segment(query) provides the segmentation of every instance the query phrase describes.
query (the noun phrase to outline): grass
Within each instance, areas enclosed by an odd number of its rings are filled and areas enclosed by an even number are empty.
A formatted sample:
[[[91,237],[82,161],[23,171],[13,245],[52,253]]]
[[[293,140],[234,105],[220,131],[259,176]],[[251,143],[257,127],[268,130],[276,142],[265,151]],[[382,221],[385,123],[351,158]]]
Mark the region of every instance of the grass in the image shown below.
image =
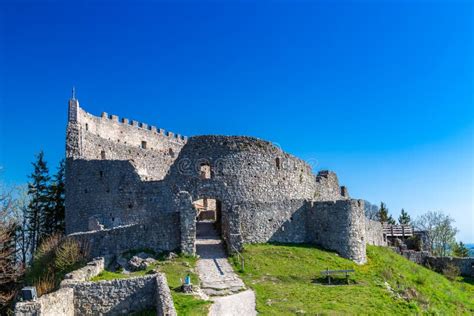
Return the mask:
[[[191,295],[188,295],[180,292],[180,287],[183,282],[184,277],[189,273],[193,284],[199,284],[199,280],[197,276],[193,271],[197,260],[195,257],[183,256],[179,256],[171,260],[165,260],[163,256],[159,255],[155,255],[158,260],[156,264],[152,265],[145,270],[133,272],[129,274],[124,274],[120,272],[114,272],[105,270],[97,276],[91,279],[91,281],[95,281],[119,279],[145,275],[149,273],[153,273],[153,269],[157,269],[161,272],[165,273],[171,292],[178,315],[187,315],[191,316],[198,315],[207,315],[210,304],[210,302],[199,299]],[[131,257],[135,252],[131,252],[124,255]],[[143,316],[147,314],[139,314]]]
[[[328,314],[403,315],[414,314],[453,315],[474,315],[474,287],[472,279],[461,278],[451,281],[441,275],[407,260],[386,248],[371,246],[367,247],[368,263],[359,267],[351,261],[340,257],[336,254],[307,245],[282,245],[260,244],[258,245],[246,245],[244,253],[246,267],[244,272],[239,271],[240,266],[236,260],[231,260],[245,283],[256,292],[258,312],[263,315]],[[346,286],[344,278],[332,281],[340,284],[328,286],[324,278],[320,278],[320,271],[327,269],[355,269],[356,271],[350,278],[350,284]],[[386,281],[392,290],[387,290]]]
[[[149,266],[146,270],[131,272],[129,274],[125,274],[121,272],[114,272],[106,270],[102,271],[100,274],[95,277],[91,278],[90,282],[91,281],[98,282],[96,281],[111,280],[120,279],[133,277],[144,276],[144,275],[153,273],[153,270],[158,267],[158,264],[157,264]]]

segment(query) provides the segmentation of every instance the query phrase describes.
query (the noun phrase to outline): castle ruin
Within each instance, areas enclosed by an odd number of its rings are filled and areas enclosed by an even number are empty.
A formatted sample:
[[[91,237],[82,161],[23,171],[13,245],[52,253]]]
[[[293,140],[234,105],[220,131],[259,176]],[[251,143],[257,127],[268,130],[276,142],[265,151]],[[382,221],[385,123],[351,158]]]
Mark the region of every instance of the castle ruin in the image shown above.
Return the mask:
[[[196,231],[201,222],[213,221],[229,253],[241,249],[245,243],[279,242],[284,243],[311,243],[333,251],[360,264],[366,263],[366,244],[384,245],[381,223],[365,219],[363,200],[350,199],[347,188],[339,186],[336,174],[329,171],[321,171],[315,174],[307,163],[283,151],[269,142],[252,137],[207,135],[188,138],[153,126],[104,113],[99,117],[89,114],[79,106],[79,101],[73,97],[69,102],[66,147],[66,233],[90,243],[92,256],[113,256],[131,249],[147,248],[157,251],[179,251],[189,254],[195,254]]]

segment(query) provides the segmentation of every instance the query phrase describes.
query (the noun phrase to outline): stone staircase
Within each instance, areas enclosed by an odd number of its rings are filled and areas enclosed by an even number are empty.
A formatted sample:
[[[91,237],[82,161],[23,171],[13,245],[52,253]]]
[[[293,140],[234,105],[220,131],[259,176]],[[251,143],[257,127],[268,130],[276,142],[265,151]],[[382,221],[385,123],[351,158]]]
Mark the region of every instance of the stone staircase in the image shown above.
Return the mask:
[[[221,239],[212,222],[197,222],[196,251],[200,258],[197,263],[197,269],[201,282],[201,288],[208,296],[221,296],[236,293],[246,288],[243,282],[234,271],[227,259],[222,239]]]

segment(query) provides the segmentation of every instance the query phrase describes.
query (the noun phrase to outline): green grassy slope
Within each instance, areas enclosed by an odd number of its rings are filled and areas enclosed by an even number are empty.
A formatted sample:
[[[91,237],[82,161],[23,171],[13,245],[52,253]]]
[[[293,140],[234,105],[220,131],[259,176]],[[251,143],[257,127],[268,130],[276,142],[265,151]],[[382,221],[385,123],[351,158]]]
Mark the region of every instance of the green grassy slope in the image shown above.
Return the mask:
[[[262,245],[246,245],[244,253],[246,260],[245,272],[239,272],[246,284],[255,290],[257,298],[257,311],[263,315],[328,314],[374,314],[383,315],[418,314],[423,313],[445,315],[474,314],[474,286],[472,281],[450,281],[443,276],[409,261],[386,248],[370,246],[367,247],[368,264],[359,267],[351,261],[340,257],[336,254],[305,245]],[[349,285],[345,285],[345,280],[341,279],[339,285],[327,286],[325,279],[320,278],[320,271],[327,269],[356,269],[355,273],[350,279]],[[389,284],[392,291],[388,290],[385,281]],[[238,264],[234,261],[235,270],[238,270]]]

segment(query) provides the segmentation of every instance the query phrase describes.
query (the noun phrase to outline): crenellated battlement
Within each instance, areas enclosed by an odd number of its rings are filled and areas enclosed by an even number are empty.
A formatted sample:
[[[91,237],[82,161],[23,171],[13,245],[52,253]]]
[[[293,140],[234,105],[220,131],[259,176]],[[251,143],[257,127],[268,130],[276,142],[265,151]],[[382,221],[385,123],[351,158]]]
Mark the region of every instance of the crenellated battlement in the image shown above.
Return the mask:
[[[101,121],[109,121],[120,124],[133,127],[166,137],[168,137],[173,140],[179,141],[184,143],[187,141],[187,137],[180,134],[175,134],[174,132],[166,131],[165,129],[134,120],[131,120],[127,118],[121,118],[117,115],[109,114],[103,111],[100,117]],[[92,114],[85,112],[92,116]]]
[[[155,126],[104,112],[99,116],[92,115],[80,107],[77,99],[70,99],[69,104],[66,153],[67,158],[90,160],[102,160],[131,161],[136,168],[139,176],[144,180],[161,180],[166,174],[183,147],[187,143],[188,138]]]

